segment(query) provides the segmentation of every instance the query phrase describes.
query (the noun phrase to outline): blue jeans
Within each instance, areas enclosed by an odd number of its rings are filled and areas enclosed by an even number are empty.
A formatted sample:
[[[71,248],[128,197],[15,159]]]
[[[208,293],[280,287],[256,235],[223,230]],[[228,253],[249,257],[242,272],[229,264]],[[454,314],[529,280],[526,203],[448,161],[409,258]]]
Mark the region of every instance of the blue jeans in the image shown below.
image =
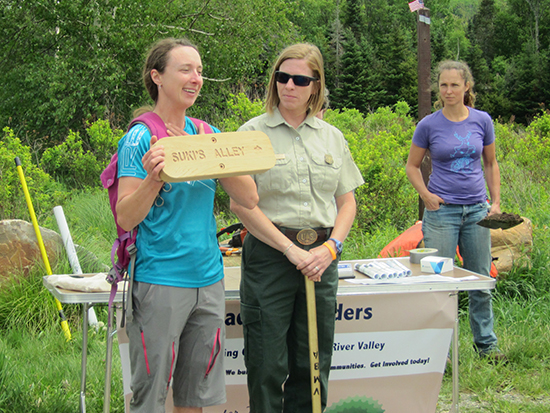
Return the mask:
[[[422,226],[425,248],[438,248],[438,255],[455,259],[457,244],[463,260],[463,268],[486,276],[490,275],[491,259],[491,245],[490,230],[476,224],[488,215],[489,204],[485,203],[470,205],[457,205],[441,204],[439,210],[431,211],[425,209]],[[469,294],[469,318],[474,340],[474,345],[479,354],[483,355],[498,349],[497,344],[497,338],[493,330],[493,321],[492,298],[490,290],[471,290]]]

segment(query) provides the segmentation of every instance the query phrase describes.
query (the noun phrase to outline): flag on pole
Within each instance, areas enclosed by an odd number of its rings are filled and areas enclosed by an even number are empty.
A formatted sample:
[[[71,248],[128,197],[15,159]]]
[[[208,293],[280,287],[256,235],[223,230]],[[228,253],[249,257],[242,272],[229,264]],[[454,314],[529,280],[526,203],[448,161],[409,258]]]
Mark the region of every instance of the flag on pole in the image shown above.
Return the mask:
[[[415,0],[413,1],[408,3],[411,12],[412,12],[416,11],[425,7],[424,6],[423,0]]]

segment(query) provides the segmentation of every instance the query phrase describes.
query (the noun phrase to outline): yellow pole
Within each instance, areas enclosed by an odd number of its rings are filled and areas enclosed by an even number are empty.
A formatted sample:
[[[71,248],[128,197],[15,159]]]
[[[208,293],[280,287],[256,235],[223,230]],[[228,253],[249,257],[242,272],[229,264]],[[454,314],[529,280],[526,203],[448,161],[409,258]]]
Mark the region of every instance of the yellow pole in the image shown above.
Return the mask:
[[[312,403],[312,413],[321,413],[321,397],[320,374],[319,358],[318,335],[316,309],[315,288],[314,282],[305,277],[306,297],[307,306],[308,328],[310,360],[310,376]]]
[[[22,186],[29,211],[35,232],[41,255],[45,265],[46,269],[48,275],[52,275],[52,271],[49,262],[35,213],[30,196],[22,168],[20,159],[16,156],[15,162]],[[67,341],[71,340],[71,333],[65,316],[61,304],[57,298],[54,298],[59,315],[61,319],[61,325],[66,337]]]

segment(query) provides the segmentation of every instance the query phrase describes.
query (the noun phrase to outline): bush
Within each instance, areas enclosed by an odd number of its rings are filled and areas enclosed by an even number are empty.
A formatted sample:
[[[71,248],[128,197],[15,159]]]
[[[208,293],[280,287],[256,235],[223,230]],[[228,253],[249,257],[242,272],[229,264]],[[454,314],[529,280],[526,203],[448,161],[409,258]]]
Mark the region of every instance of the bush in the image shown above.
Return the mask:
[[[515,154],[518,145],[525,135],[525,130],[517,127],[517,125],[511,124],[505,124],[494,122],[496,153],[497,159],[499,163],[509,160],[514,160],[516,156]]]
[[[545,113],[536,117],[527,128],[525,136],[519,141],[515,152],[518,160],[519,164],[532,173],[534,179],[542,183],[546,183],[550,182],[550,162],[547,161],[550,159],[550,114]]]
[[[220,127],[222,131],[229,132],[235,131],[242,125],[249,120],[262,114],[265,112],[264,107],[264,102],[260,100],[256,100],[250,101],[244,93],[240,93],[236,95],[230,93],[230,99],[226,103],[228,110],[225,118]]]
[[[66,196],[61,185],[57,183],[44,171],[32,163],[32,157],[30,148],[22,144],[9,127],[4,127],[2,136],[0,136],[0,220],[7,219],[22,219],[30,221],[30,216],[19,176],[15,164],[15,158],[19,157],[28,190],[38,220],[46,214],[50,214],[53,207],[61,202]]]
[[[535,182],[546,183],[550,182],[550,163],[545,160],[550,159],[550,113],[543,113],[535,118],[527,128],[525,129],[514,124],[503,124],[495,123],[495,129],[497,152],[497,160],[505,166],[509,166],[514,169],[518,168],[523,170],[527,179],[533,179]]]
[[[64,142],[54,147],[46,149],[42,156],[41,163],[44,169],[58,180],[73,188],[91,188],[100,186],[100,174],[108,164],[111,157],[117,150],[117,144],[124,132],[116,129],[112,130],[108,122],[104,120],[99,120],[89,125],[87,130],[88,140],[82,139],[79,132],[71,132]]]
[[[390,223],[399,228],[406,228],[416,220],[417,193],[407,179],[405,169],[410,144],[415,125],[414,120],[408,115],[409,107],[404,101],[396,105],[394,112],[388,107],[380,108],[375,112],[364,117],[360,112],[354,109],[328,110],[324,120],[341,129],[349,144],[351,153],[366,183],[356,190],[358,207],[356,220],[359,228],[368,229],[375,225]]]

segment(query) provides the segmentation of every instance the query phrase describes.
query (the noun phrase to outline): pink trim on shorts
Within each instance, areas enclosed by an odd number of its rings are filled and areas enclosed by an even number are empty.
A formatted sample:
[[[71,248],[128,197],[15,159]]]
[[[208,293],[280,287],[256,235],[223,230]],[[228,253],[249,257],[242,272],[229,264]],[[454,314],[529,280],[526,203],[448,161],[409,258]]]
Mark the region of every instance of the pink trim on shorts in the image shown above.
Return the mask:
[[[214,343],[210,357],[209,363],[206,371],[205,378],[206,378],[214,366],[218,355],[219,355],[221,347],[220,334],[221,336],[221,330],[222,329],[218,328],[216,334],[215,342]]]
[[[172,359],[171,363],[169,376],[167,385],[167,389],[169,388],[171,380],[172,380],[173,368],[175,361],[175,344],[173,341],[172,346]]]
[[[150,368],[148,359],[147,355],[147,351],[145,341],[144,334],[142,330],[141,329],[141,334],[143,350],[144,352],[145,362],[147,370],[147,373],[149,376],[150,372]]]

